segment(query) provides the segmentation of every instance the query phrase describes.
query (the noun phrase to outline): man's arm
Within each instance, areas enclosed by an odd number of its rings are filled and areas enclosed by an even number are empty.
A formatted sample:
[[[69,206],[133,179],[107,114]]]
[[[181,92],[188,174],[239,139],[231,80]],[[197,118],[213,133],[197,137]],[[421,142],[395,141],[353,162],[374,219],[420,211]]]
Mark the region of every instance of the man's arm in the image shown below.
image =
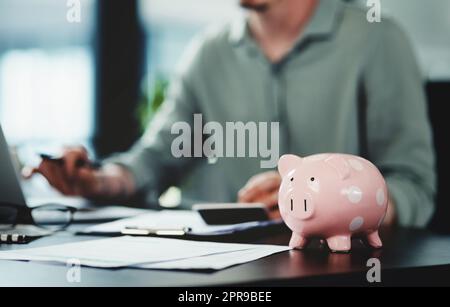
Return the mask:
[[[402,225],[415,226],[421,227],[426,225],[434,211],[435,177],[435,162],[431,129],[427,114],[426,100],[423,87],[423,82],[410,44],[406,36],[395,24],[385,19],[381,24],[373,25],[373,40],[374,44],[363,71],[363,83],[367,100],[367,142],[368,158],[373,161],[385,176],[395,209],[398,222]]]
[[[132,176],[134,184],[134,192],[143,195],[149,203],[155,203],[159,195],[168,187],[176,183],[198,159],[180,157],[175,157],[172,152],[172,142],[177,137],[179,132],[172,133],[172,128],[175,123],[184,122],[193,128],[193,113],[199,113],[195,91],[190,82],[198,72],[199,68],[200,52],[202,48],[202,42],[198,39],[193,42],[185,53],[178,71],[167,92],[166,98],[160,109],[155,115],[140,140],[127,152],[113,156],[104,162],[117,165],[127,170]]]

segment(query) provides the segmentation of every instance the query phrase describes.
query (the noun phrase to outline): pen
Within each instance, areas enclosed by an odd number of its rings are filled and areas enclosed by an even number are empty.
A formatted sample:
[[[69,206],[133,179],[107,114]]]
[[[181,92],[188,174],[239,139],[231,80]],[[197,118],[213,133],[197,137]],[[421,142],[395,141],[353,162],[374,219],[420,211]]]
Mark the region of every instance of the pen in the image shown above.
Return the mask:
[[[121,230],[122,235],[143,236],[155,235],[162,236],[181,236],[185,235],[192,230],[188,227],[172,228],[163,228],[159,229],[155,228],[148,228],[128,226]]]
[[[87,163],[86,162],[82,160],[78,160],[76,163],[76,167],[83,167],[88,166],[92,168],[97,169],[101,167],[102,166],[101,162],[97,161],[95,161]],[[39,154],[39,155],[43,160],[50,161],[61,164],[65,163],[64,162],[63,158],[59,157],[56,157],[48,154],[42,153]]]

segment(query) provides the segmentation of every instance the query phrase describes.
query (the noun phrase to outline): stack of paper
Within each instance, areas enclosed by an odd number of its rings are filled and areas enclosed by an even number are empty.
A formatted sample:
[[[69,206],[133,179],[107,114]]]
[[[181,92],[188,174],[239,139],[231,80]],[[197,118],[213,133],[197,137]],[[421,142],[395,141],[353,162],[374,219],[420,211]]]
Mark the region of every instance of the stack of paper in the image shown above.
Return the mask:
[[[243,250],[209,255],[171,261],[138,265],[135,267],[146,269],[170,269],[187,270],[191,269],[202,270],[220,270],[231,266],[256,260],[277,253],[291,249],[284,246],[259,246],[258,248],[254,248]]]
[[[66,196],[62,197],[31,197],[27,198],[27,205],[31,207],[37,207],[48,204],[59,204],[77,208],[73,218],[74,222],[96,222],[100,221],[107,222],[109,221],[132,217],[147,213],[150,210],[144,209],[132,208],[118,205],[98,206],[94,203],[79,197],[68,197]]]
[[[126,227],[130,227],[156,229],[161,229],[182,228],[186,227],[191,229],[190,234],[199,235],[209,235],[226,234],[256,227],[262,227],[273,224],[278,224],[282,223],[282,220],[258,222],[251,222],[229,225],[212,226],[206,224],[198,213],[194,211],[184,210],[164,210],[162,211],[155,211],[134,217],[108,223],[101,224],[85,229],[82,233],[89,234],[96,234],[119,233]]]
[[[103,268],[111,268],[132,267],[148,269],[222,269],[233,265],[258,259],[276,253],[289,250],[289,247],[272,245],[238,244],[190,241],[174,239],[143,237],[125,237],[121,237],[87,241],[44,247],[0,252],[0,259],[5,260],[39,261],[48,262],[66,263],[75,259],[82,265]]]

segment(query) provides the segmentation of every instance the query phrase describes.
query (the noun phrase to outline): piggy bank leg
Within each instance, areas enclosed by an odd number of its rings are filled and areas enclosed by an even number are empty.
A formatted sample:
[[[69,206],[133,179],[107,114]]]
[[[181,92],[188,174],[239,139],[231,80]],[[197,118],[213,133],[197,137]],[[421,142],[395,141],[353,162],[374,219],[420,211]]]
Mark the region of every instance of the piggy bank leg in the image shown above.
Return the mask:
[[[306,246],[307,242],[307,239],[302,236],[298,234],[293,232],[289,243],[289,247],[297,249],[302,249]]]
[[[351,236],[341,235],[338,236],[334,236],[326,239],[329,247],[331,251],[336,252],[348,252],[351,248]]]
[[[376,231],[367,235],[367,240],[368,244],[374,248],[381,248],[382,246],[382,242],[379,236],[378,231]]]

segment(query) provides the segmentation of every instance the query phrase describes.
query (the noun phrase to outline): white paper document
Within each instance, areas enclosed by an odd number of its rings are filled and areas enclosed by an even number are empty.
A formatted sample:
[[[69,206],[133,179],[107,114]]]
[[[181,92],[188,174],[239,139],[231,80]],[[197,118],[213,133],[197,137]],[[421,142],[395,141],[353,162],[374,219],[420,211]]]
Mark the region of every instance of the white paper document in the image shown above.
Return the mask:
[[[261,246],[257,248],[216,254],[185,259],[138,265],[134,267],[145,269],[166,269],[189,270],[218,270],[266,257],[273,254],[285,251],[291,249],[285,246],[275,246],[272,245],[268,246]]]
[[[262,227],[273,224],[282,223],[280,221],[249,222],[240,224],[212,226],[206,224],[201,217],[196,211],[184,210],[165,210],[161,211],[155,211],[134,217],[108,223],[101,224],[86,228],[82,233],[120,233],[124,228],[129,227],[159,229],[181,228],[186,227],[191,229],[190,234],[199,235],[209,235],[226,234],[256,227]]]
[[[75,259],[85,266],[104,268],[112,268],[131,267],[151,269],[219,269],[241,263],[250,261],[276,253],[289,250],[289,247],[272,245],[241,244],[206,242],[147,237],[125,237],[120,237],[79,242],[43,247],[0,252],[0,260],[11,260],[34,261],[63,263]]]

